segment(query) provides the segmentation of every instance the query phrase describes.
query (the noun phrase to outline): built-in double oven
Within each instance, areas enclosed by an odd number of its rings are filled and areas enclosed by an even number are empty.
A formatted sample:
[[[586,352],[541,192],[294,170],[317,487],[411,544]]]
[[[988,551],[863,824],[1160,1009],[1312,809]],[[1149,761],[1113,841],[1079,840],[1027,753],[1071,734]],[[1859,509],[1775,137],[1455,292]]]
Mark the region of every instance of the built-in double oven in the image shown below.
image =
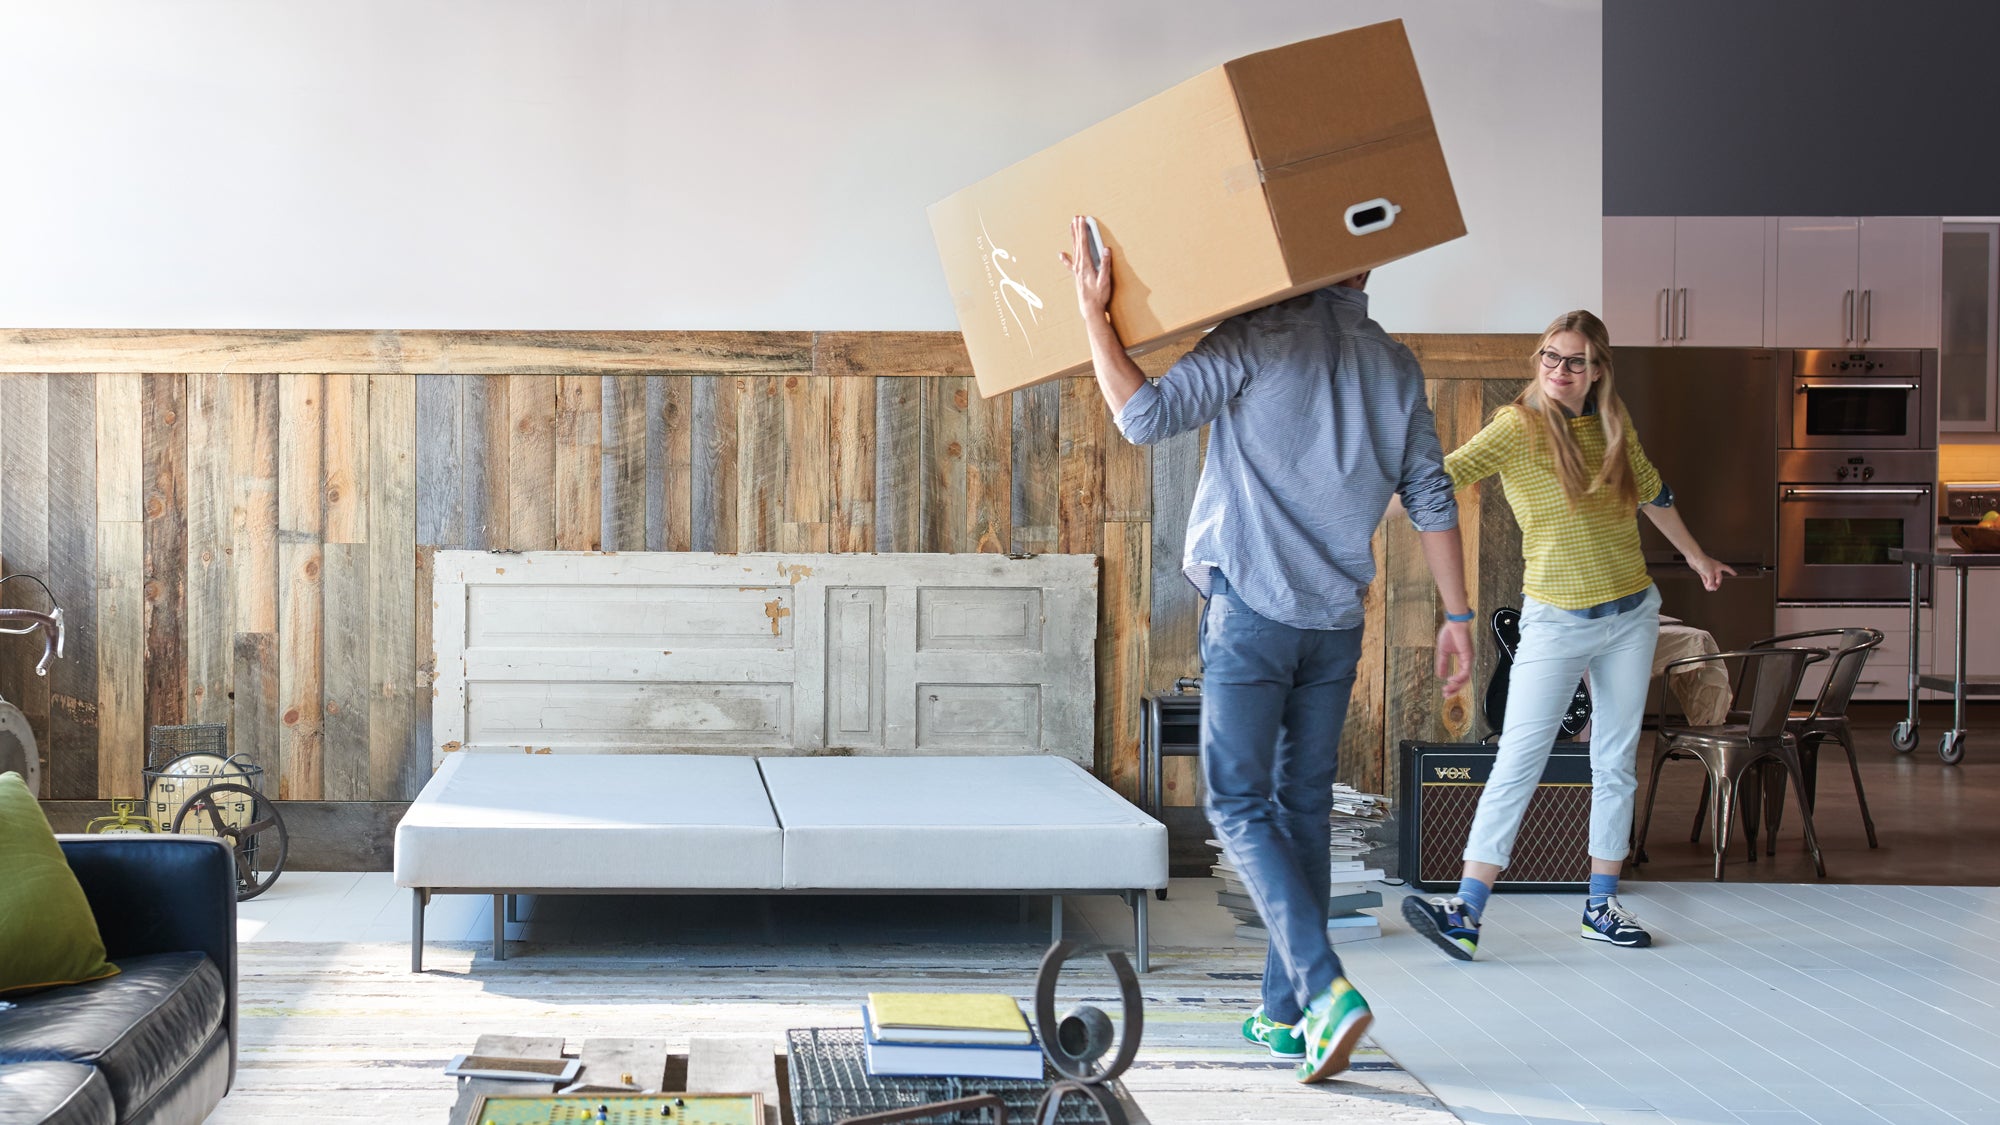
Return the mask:
[[[1777,575],[1779,603],[1887,603],[1908,600],[1909,570],[1887,553],[1896,548],[1930,549],[1935,542],[1937,457],[1937,352],[1933,350],[1823,350],[1790,351],[1783,385],[1777,481],[1778,545]]]

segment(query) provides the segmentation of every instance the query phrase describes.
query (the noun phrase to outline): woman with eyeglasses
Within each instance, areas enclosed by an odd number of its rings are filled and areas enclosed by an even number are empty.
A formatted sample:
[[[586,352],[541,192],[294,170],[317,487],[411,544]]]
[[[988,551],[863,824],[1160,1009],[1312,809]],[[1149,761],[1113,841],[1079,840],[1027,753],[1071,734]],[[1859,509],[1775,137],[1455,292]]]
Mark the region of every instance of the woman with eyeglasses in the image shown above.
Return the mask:
[[[1705,554],[1673,505],[1673,496],[1645,455],[1625,406],[1616,395],[1607,329],[1595,314],[1574,310],[1554,320],[1535,349],[1532,382],[1472,439],[1445,457],[1445,468],[1460,490],[1497,472],[1523,536],[1524,604],[1496,760],[1469,831],[1460,888],[1453,896],[1406,898],[1402,911],[1413,927],[1458,960],[1473,960],[1490,891],[1506,866],[1527,804],[1537,785],[1578,682],[1588,671],[1593,702],[1590,750],[1593,782],[1590,827],[1591,879],[1580,936],[1630,948],[1650,945],[1650,934],[1616,900],[1618,879],[1629,848],[1636,783],[1636,753],[1658,631],[1659,596],[1641,553],[1635,509],[1644,513],[1684,556],[1711,592],[1732,569]]]

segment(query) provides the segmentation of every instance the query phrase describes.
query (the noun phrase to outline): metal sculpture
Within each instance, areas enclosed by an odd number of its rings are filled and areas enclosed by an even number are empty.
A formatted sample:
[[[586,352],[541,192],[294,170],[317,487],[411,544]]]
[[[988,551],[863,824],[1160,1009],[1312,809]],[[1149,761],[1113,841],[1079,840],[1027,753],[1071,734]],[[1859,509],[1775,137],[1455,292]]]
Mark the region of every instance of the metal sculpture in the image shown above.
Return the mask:
[[[1067,940],[1053,945],[1045,954],[1038,974],[1035,995],[1036,1024],[1044,1055],[1062,1079],[1049,1088],[1035,1111],[1038,1125],[1055,1125],[1065,1100],[1075,1095],[1094,1103],[1107,1125],[1130,1125],[1120,1097],[1111,1085],[1135,1059],[1143,1031],[1143,1000],[1135,973],[1123,952],[1112,951],[1105,954],[1119,982],[1122,1002],[1122,1021],[1116,1051],[1108,1065],[1101,1061],[1111,1046],[1113,1030],[1110,1018],[1100,1008],[1077,1004],[1058,1021],[1055,1014],[1055,987],[1063,965],[1077,947]]]

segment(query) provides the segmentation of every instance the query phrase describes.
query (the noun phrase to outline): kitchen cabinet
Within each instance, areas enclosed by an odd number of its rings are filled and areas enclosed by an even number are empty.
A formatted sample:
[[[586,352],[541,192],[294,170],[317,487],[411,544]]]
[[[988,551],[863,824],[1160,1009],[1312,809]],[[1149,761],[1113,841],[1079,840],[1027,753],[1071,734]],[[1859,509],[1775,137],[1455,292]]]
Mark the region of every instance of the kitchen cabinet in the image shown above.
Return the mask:
[[[1970,609],[1967,624],[1967,675],[1972,676],[2000,676],[2000,630],[1991,626],[1996,614],[2000,616],[2000,570],[1972,569],[1967,571],[1969,585],[1968,598]],[[1929,655],[1929,670],[1935,675],[1952,676],[1954,664],[1957,603],[1956,574],[1942,566],[1935,571],[1933,582],[1933,626],[1922,642]],[[1927,697],[1950,699],[1947,692],[1925,692]]]
[[[2000,429],[2000,334],[2000,222],[1943,223],[1942,231],[1941,274],[1941,336],[1939,360],[1940,431],[1950,432],[1994,432]]]
[[[1938,346],[1942,223],[1937,217],[1786,217],[1777,219],[1774,314],[1771,345],[1781,347],[1816,348],[1926,348]]]
[[[1764,220],[1759,217],[1667,217],[1606,217],[1603,236],[1604,318],[1614,346],[1760,346],[1763,342],[1765,276]]]
[[[1885,642],[1872,651],[1857,682],[1853,700],[1906,701],[1911,642],[1907,606],[1779,606],[1776,612],[1778,635],[1811,630],[1868,627],[1882,631]],[[1940,620],[1929,607],[1919,612],[1919,665],[1921,673],[1931,671],[1933,620]],[[1816,699],[1827,675],[1829,661],[1820,661],[1808,667],[1798,693],[1801,700]],[[1837,647],[1837,638],[1827,638],[1823,647]]]

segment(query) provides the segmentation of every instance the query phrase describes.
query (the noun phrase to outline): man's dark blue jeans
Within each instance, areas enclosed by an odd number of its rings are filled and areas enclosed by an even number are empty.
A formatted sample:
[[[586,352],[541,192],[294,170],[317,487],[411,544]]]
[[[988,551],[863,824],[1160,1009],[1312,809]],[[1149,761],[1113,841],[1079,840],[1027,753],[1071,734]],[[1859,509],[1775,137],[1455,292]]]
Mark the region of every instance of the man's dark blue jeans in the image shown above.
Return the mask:
[[[1338,747],[1359,659],[1362,630],[1298,629],[1261,616],[1237,598],[1218,569],[1201,625],[1202,695],[1201,759],[1209,817],[1271,935],[1263,984],[1264,1014],[1281,1023],[1297,1023],[1310,999],[1342,973],[1325,931],[1330,882],[1330,810]]]

